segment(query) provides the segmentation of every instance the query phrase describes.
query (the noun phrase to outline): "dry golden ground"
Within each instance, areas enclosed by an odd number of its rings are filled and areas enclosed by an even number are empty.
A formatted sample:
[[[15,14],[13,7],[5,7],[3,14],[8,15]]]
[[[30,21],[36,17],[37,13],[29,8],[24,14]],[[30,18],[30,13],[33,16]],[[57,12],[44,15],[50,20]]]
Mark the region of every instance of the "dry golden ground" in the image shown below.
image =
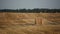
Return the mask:
[[[60,30],[59,32],[60,28],[60,27],[55,26],[53,25],[54,26],[49,25],[49,26],[44,25],[43,27],[43,25],[39,26],[33,25],[35,26],[22,26],[19,25],[15,26],[10,26],[3,29],[4,28],[0,29],[0,34],[52,34],[56,32],[58,33],[56,34],[60,34]]]
[[[0,13],[0,34],[60,34],[60,13]]]

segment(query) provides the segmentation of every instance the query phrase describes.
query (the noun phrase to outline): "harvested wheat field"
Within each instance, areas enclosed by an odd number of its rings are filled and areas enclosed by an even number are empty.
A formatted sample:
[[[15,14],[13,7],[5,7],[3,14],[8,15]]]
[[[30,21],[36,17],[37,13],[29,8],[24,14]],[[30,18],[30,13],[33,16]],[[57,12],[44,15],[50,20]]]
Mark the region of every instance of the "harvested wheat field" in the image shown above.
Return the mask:
[[[0,34],[60,34],[60,13],[11,13],[7,12],[3,12],[1,13],[0,14]]]

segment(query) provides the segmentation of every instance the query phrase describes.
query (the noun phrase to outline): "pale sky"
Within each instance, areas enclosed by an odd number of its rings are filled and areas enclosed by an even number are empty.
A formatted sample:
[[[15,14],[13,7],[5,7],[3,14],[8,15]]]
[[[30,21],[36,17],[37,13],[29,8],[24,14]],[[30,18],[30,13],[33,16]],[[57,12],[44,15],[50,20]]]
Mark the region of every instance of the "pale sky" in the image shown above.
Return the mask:
[[[59,9],[60,7],[60,0],[0,0],[0,9],[21,9],[26,8],[27,9],[40,8],[46,8],[55,9],[53,8]]]

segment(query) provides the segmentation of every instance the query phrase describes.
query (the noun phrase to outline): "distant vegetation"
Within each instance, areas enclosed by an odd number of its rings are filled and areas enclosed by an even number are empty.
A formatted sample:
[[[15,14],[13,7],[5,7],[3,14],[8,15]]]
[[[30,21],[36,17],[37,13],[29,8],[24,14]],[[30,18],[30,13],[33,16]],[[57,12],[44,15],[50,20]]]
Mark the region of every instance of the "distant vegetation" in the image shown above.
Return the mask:
[[[26,13],[60,13],[60,9],[40,9],[37,8],[33,9],[18,9],[14,10],[10,9],[4,9],[0,10],[0,12],[15,12]]]

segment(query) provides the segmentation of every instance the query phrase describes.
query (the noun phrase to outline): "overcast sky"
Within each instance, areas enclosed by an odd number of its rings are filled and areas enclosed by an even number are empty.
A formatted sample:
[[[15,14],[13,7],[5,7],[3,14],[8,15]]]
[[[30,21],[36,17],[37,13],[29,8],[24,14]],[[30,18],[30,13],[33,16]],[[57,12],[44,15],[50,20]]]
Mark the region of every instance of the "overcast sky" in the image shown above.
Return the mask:
[[[55,8],[60,8],[60,0],[0,0],[0,9],[20,9],[24,8],[28,9],[39,8],[50,8],[54,9]]]

